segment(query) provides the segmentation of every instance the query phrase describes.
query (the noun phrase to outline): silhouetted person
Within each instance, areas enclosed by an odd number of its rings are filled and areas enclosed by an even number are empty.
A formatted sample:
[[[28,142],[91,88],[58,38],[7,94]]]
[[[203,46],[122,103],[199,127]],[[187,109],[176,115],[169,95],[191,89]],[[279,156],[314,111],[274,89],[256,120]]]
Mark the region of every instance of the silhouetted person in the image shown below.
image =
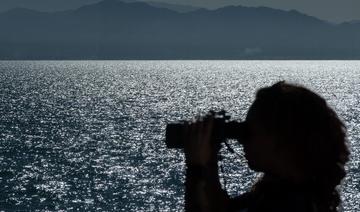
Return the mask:
[[[279,82],[270,87],[263,88],[258,91],[254,102],[249,110],[245,121],[247,128],[242,144],[249,167],[258,172],[263,172],[262,176],[249,191],[236,198],[230,198],[226,192],[221,187],[219,180],[217,163],[219,147],[212,142],[212,118],[193,122],[188,128],[188,138],[185,144],[186,166],[187,164],[185,204],[186,211],[232,211],[261,212],[265,211],[288,212],[328,212],[337,211],[340,199],[337,187],[345,175],[344,165],[348,161],[349,153],[346,143],[346,129],[336,114],[326,103],[324,99],[306,88],[285,83]]]

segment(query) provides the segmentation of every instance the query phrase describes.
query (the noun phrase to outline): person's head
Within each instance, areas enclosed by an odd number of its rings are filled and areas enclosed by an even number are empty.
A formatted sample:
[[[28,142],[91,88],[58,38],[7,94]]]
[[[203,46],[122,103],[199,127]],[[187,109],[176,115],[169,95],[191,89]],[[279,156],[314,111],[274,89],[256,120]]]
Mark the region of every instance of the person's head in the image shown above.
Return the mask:
[[[285,173],[289,168],[289,172],[294,170],[306,180],[324,188],[333,188],[338,185],[345,175],[344,166],[348,160],[349,154],[346,143],[346,132],[345,127],[336,114],[327,104],[323,98],[306,88],[300,86],[289,84],[284,82],[280,82],[268,87],[262,88],[257,92],[255,101],[250,108],[246,118],[246,122],[249,128],[249,136],[248,140],[244,145],[244,151],[249,163],[250,168],[266,173],[274,172],[277,174]],[[279,171],[282,166],[284,170]]]

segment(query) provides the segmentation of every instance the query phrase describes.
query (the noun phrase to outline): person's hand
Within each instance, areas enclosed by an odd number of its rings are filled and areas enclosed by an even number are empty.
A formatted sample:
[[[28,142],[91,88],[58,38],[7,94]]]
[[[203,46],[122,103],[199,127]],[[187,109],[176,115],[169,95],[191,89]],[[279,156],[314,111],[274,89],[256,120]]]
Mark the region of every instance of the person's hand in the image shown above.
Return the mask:
[[[212,114],[208,115],[186,125],[186,133],[187,137],[185,143],[184,152],[185,150],[186,161],[187,165],[194,165],[207,166],[211,162],[215,160],[219,150],[218,145],[214,140],[213,136],[214,124],[214,118]]]

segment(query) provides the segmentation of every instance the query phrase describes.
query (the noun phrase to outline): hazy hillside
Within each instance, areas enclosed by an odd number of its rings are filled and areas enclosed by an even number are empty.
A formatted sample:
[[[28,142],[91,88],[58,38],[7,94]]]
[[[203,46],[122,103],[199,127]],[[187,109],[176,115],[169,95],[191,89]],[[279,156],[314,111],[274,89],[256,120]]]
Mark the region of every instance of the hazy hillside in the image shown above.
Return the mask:
[[[0,59],[7,59],[250,59],[360,59],[360,43],[358,39],[360,32],[359,24],[350,23],[338,25],[334,25],[300,13],[296,11],[284,11],[261,7],[260,8],[238,7],[231,6],[215,10],[208,10],[202,9],[184,13],[179,13],[172,10],[150,6],[145,3],[125,3],[114,0],[107,0],[95,4],[84,6],[75,10],[61,12],[47,13],[24,9],[16,9],[0,14],[0,24],[1,28],[0,39]]]
[[[188,12],[194,11],[202,8],[198,7],[190,6],[186,5],[172,4],[160,2],[152,1],[143,1],[150,5],[155,7],[164,8],[172,10],[183,13]]]
[[[97,3],[103,0],[57,0],[59,1],[53,0],[2,0],[0,8],[0,12],[3,12],[20,7],[39,11],[48,12],[64,11],[65,10],[75,9],[85,5]],[[126,3],[141,2],[145,2],[152,6],[162,8],[167,8],[179,12],[188,12],[196,10],[201,8],[188,5],[183,5],[171,3],[167,3],[155,1],[145,0],[119,0]]]
[[[52,12],[57,11],[67,10],[71,9],[75,9],[81,6],[88,4],[92,4],[102,1],[100,0],[0,0],[0,12],[8,11],[8,10],[20,7],[31,9],[35,10]]]

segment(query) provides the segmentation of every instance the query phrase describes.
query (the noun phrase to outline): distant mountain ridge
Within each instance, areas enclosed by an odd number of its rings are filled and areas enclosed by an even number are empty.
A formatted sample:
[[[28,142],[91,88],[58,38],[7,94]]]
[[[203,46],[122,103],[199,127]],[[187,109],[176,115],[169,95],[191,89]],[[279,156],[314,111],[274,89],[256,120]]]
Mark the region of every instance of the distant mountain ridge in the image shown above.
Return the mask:
[[[183,12],[177,12],[171,9],[156,7],[143,2],[127,3],[115,0],[105,0],[94,4],[83,6],[77,9],[59,12],[41,12],[25,9],[15,9],[0,14],[0,25],[2,29],[0,35],[0,59],[360,59],[360,43],[357,39],[360,35],[360,26],[351,23],[335,25],[301,13],[294,10],[286,11],[262,7],[229,6],[215,10],[199,9]]]
[[[172,10],[183,13],[189,12],[197,10],[202,9],[201,7],[189,6],[189,5],[171,4],[162,2],[150,1],[143,1],[146,3],[150,5],[155,7],[164,8]]]
[[[18,8],[25,8],[37,11],[46,12],[56,12],[76,9],[83,6],[100,2],[101,0],[81,0],[61,1],[60,0],[61,4],[53,4],[57,2],[52,1],[50,5],[48,0],[37,0],[40,1],[44,1],[39,4],[35,5],[29,3],[29,0],[24,1],[18,1],[12,5],[13,6],[9,5],[4,8],[0,8],[0,13],[10,10]],[[143,2],[155,7],[161,8],[165,8],[179,12],[188,12],[196,10],[202,8],[193,6],[180,4],[168,3],[156,1],[144,0],[118,0],[126,3]],[[22,6],[14,6],[17,4]]]
[[[352,24],[360,24],[360,20],[353,20],[351,21],[345,23]]]

